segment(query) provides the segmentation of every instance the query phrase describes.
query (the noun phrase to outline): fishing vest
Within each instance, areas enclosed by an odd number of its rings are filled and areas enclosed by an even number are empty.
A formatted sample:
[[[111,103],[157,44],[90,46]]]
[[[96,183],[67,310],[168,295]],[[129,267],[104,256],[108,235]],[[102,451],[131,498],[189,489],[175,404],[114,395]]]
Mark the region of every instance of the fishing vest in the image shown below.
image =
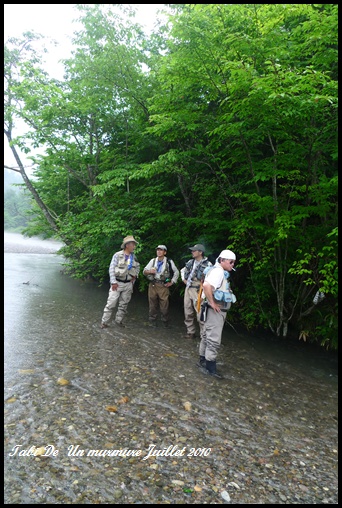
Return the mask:
[[[162,271],[158,273],[154,274],[150,274],[146,275],[147,279],[152,282],[155,281],[159,281],[157,280],[164,282],[168,279],[171,280],[173,274],[171,274],[171,265],[170,267],[171,260],[168,260],[167,257],[164,257]],[[158,258],[154,258],[152,266],[152,268],[158,266],[157,261],[158,263]]]
[[[230,281],[228,281],[230,274],[228,271],[224,270],[224,276],[221,284],[219,288],[218,288],[213,292],[213,296],[216,304],[220,305],[222,310],[227,310],[230,308],[231,304],[236,302],[236,298],[232,291],[230,287]],[[205,275],[206,275],[216,266],[212,266],[205,270]]]
[[[123,250],[118,253],[118,263],[114,268],[114,272],[115,276],[118,280],[125,281],[130,280],[134,277],[137,277],[139,270],[140,264],[133,253],[133,257],[132,268],[128,269],[130,258],[125,261],[125,255]]]
[[[211,267],[212,265],[208,258],[204,257],[200,262],[192,278],[191,283],[195,282],[194,283],[199,286],[203,276],[204,272],[204,271],[207,267]],[[185,266],[184,277],[185,280],[189,280],[188,279],[191,273],[195,261],[196,260],[192,259],[187,262]]]

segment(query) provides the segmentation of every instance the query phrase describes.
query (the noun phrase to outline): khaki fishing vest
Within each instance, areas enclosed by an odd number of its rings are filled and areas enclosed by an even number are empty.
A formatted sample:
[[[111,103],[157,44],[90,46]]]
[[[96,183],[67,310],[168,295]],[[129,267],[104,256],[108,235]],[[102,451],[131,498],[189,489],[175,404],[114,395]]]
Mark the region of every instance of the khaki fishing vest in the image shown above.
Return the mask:
[[[124,252],[123,250],[118,253],[118,264],[114,267],[114,271],[115,277],[119,280],[130,280],[134,277],[137,277],[139,269],[140,264],[133,253],[133,261],[132,266],[128,271],[129,257],[126,262]]]
[[[167,279],[171,280],[171,275],[169,267],[169,260],[165,256],[163,262],[164,262],[162,271],[159,273],[146,275],[147,279],[152,282],[158,280],[165,282]],[[157,267],[158,258],[154,258],[152,267]]]

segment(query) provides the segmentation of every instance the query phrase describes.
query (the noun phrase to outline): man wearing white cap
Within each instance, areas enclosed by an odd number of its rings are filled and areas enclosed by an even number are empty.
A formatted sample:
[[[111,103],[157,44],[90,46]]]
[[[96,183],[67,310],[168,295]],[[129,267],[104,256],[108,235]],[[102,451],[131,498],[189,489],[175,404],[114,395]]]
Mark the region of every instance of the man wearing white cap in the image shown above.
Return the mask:
[[[164,327],[169,327],[169,287],[177,282],[179,275],[179,271],[173,261],[174,260],[166,258],[167,247],[161,244],[157,246],[156,251],[157,257],[151,259],[142,272],[147,278],[150,281],[148,289],[149,313],[149,319],[150,325],[155,327],[159,309]]]
[[[223,377],[216,371],[216,358],[221,342],[222,332],[226,317],[227,310],[230,308],[232,302],[236,301],[235,295],[231,291],[229,282],[230,272],[234,270],[234,266],[236,259],[235,253],[229,250],[223,250],[218,257],[214,266],[207,272],[203,285],[203,290],[208,305],[206,314],[205,327],[205,332],[200,343],[199,350],[200,358],[199,365],[203,372],[219,378]]]
[[[122,321],[127,312],[127,306],[131,299],[133,291],[133,286],[139,274],[140,268],[140,264],[134,254],[134,251],[138,242],[130,235],[124,238],[121,247],[122,250],[115,253],[112,258],[109,269],[110,283],[109,293],[106,306],[105,306],[100,327],[107,328],[113,311],[118,303],[118,308],[115,319],[115,323],[120,326],[125,326]]]

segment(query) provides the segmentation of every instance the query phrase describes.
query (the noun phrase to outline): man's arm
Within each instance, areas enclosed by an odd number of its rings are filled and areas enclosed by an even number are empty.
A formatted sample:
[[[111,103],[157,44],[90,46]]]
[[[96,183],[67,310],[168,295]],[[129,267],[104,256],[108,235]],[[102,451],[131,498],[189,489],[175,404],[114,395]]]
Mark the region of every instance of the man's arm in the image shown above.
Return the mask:
[[[146,275],[151,275],[155,274],[156,270],[154,266],[152,271],[152,268],[154,259],[153,257],[145,267],[143,271],[143,274]]]
[[[174,273],[171,282],[174,284],[176,284],[178,280],[179,276],[179,271],[174,262],[172,261],[174,260],[170,260],[172,268]]]
[[[205,281],[203,284],[203,290],[207,300],[211,308],[212,307],[216,312],[220,312],[220,306],[216,303],[215,302],[213,295],[213,293],[215,289],[209,282]]]
[[[118,257],[117,253],[115,253],[112,258],[109,269],[109,273],[111,286],[112,291],[116,291],[118,287],[118,283],[115,276],[114,270],[118,263]]]
[[[110,282],[113,286],[113,284],[117,284],[117,281],[115,275],[114,270],[118,263],[118,258],[117,253],[115,253],[112,258],[109,269]]]

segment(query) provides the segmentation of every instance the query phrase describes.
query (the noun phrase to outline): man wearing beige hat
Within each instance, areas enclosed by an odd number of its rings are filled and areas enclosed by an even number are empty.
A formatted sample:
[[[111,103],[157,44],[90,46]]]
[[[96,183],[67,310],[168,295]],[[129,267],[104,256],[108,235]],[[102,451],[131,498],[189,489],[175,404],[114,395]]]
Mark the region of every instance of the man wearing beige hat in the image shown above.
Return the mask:
[[[102,317],[101,328],[107,328],[114,309],[118,303],[118,308],[115,319],[116,324],[124,327],[123,319],[127,312],[127,306],[131,299],[133,291],[133,286],[139,274],[140,268],[140,264],[135,256],[134,251],[138,243],[132,235],[124,237],[121,247],[122,250],[115,253],[112,258],[109,268],[110,284],[108,299]]]
[[[196,320],[199,324],[200,332],[200,336],[202,339],[204,325],[199,320],[199,314],[197,311],[197,305],[198,295],[201,286],[201,282],[205,268],[212,265],[208,258],[204,256],[205,247],[201,244],[197,244],[189,248],[193,258],[187,262],[185,266],[181,271],[181,274],[183,282],[186,286],[184,294],[184,321],[187,332],[184,338],[193,339],[196,335]]]
[[[169,288],[177,282],[179,275],[179,271],[172,259],[166,258],[167,247],[162,244],[157,246],[156,251],[157,257],[151,259],[142,272],[147,278],[150,281],[148,289],[149,313],[149,321],[151,326],[156,327],[158,311],[160,310],[161,317],[164,327],[169,327]]]

